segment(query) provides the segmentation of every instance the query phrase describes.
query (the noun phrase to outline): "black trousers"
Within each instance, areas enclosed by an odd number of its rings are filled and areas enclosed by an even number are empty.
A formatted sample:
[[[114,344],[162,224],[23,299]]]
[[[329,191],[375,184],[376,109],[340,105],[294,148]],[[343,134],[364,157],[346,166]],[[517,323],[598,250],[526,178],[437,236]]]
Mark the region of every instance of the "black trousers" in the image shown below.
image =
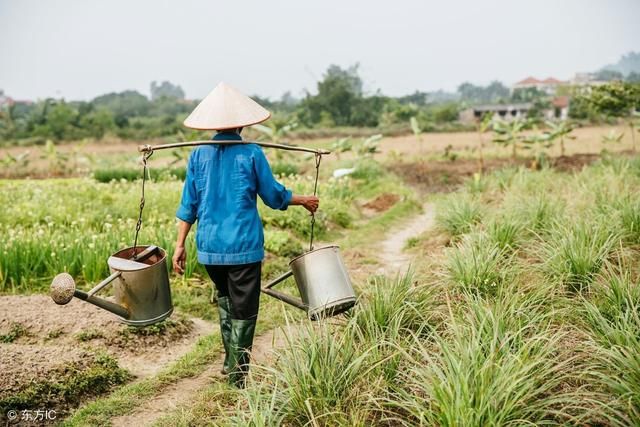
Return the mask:
[[[205,265],[207,272],[217,288],[218,297],[229,297],[231,304],[231,315],[232,319],[248,320],[256,320],[258,314],[261,283],[261,262],[238,265]]]

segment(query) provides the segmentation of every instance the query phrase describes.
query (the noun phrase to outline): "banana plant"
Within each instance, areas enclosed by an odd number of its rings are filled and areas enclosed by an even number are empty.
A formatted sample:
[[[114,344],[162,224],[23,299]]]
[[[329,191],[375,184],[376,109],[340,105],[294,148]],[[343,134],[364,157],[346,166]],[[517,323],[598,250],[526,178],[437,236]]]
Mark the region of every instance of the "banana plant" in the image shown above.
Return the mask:
[[[500,144],[506,147],[511,147],[511,156],[513,161],[515,162],[517,155],[517,148],[523,141],[524,137],[522,132],[530,126],[530,121],[517,118],[510,121],[500,120],[493,122],[493,130],[496,135],[493,139],[493,142]]]
[[[484,114],[481,120],[476,121],[476,129],[478,133],[479,143],[479,149],[478,151],[479,155],[478,159],[479,163],[479,173],[483,174],[484,170],[484,145],[483,134],[490,128],[494,118],[494,114]]]
[[[6,153],[6,156],[0,160],[3,165],[8,167],[9,166],[14,165],[20,168],[27,167],[30,161],[29,157],[30,153],[28,150],[24,152],[16,155],[15,156],[9,153]]]
[[[340,153],[351,151],[353,147],[353,145],[351,141],[351,137],[341,138],[337,139],[332,143],[331,147],[331,151],[336,154],[336,157],[339,161],[340,157]]]
[[[423,152],[423,137],[422,139],[423,130],[420,126],[415,116],[410,117],[410,126],[415,137],[418,139],[420,147],[420,152]]]
[[[48,161],[50,169],[55,173],[59,173],[63,172],[66,168],[67,163],[69,159],[68,155],[60,152],[57,150],[54,144],[51,140],[47,140],[41,154],[40,158]]]
[[[167,143],[183,142],[194,141],[202,139],[202,131],[193,130],[189,131],[179,130],[178,131],[175,136],[172,136],[165,139]],[[172,159],[169,164],[172,166],[179,164],[186,165],[191,149],[190,147],[181,147],[171,151]]]
[[[294,121],[285,122],[274,120],[270,121],[268,126],[260,124],[254,125],[251,127],[256,130],[271,143],[284,143],[283,138],[287,136],[290,132],[298,126],[298,123]]]
[[[553,146],[557,137],[556,135],[550,132],[545,132],[539,133],[537,126],[534,126],[534,133],[526,136],[522,139],[524,149],[531,150],[533,153],[533,161],[531,165],[531,169],[539,169],[548,163],[548,149]]]
[[[257,140],[262,140],[263,136],[269,142],[277,144],[286,144],[284,138],[294,129],[298,126],[298,123],[294,121],[285,122],[277,120],[271,120],[268,125],[256,124],[251,127],[262,135]],[[277,159],[281,161],[284,157],[284,154],[282,150],[276,150],[275,154]]]
[[[379,142],[382,140],[383,136],[382,134],[377,134],[371,136],[364,140],[362,144],[357,147],[356,151],[358,155],[370,157],[379,152]]]
[[[545,123],[549,130],[546,133],[551,141],[559,140],[561,152],[561,156],[564,157],[565,155],[565,147],[564,142],[565,138],[573,140],[577,138],[570,133],[576,128],[571,123],[566,120],[558,121],[553,121],[549,120],[545,122]]]
[[[608,134],[602,136],[602,143],[605,144],[616,143],[621,143],[622,140],[624,136],[624,132],[616,132],[618,131],[611,129]]]

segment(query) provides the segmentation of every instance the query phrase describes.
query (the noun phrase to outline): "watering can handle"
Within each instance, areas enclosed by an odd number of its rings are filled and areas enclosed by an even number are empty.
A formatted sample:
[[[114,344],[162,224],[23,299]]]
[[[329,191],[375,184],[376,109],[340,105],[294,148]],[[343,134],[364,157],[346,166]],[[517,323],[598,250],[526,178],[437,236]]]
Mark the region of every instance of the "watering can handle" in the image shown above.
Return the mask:
[[[278,277],[266,285],[261,291],[273,297],[298,308],[306,311],[307,307],[302,301],[291,296],[271,289],[274,286],[292,276],[293,273],[290,269],[289,271]]]
[[[96,294],[101,290],[108,285],[114,280],[121,275],[121,271],[116,271],[116,272],[111,274],[111,275],[95,286],[89,291],[87,292],[87,296],[90,297],[94,296]]]

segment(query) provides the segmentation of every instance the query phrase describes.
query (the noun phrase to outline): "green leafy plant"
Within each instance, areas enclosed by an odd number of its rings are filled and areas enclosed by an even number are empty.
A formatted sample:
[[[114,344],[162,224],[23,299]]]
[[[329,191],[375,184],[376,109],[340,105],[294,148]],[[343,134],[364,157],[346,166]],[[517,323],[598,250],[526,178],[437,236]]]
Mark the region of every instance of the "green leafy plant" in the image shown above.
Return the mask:
[[[369,157],[373,157],[373,155],[379,152],[379,144],[383,137],[382,134],[377,134],[369,137],[364,140],[361,144],[356,147],[357,154],[362,156]]]
[[[448,233],[453,239],[471,231],[472,227],[480,221],[482,217],[482,210],[479,203],[475,200],[463,197],[457,197],[444,203],[440,204],[437,211],[436,220],[437,225],[444,231]]]
[[[578,292],[589,287],[605,263],[614,247],[619,242],[619,236],[611,232],[607,227],[582,221],[578,221],[570,225],[556,225],[552,233],[542,243],[540,247],[540,258],[543,259],[546,272],[565,286],[569,291]]]
[[[565,139],[573,140],[577,138],[571,134],[575,128],[569,121],[565,120],[555,121],[549,120],[545,122],[548,129],[544,134],[547,135],[547,139],[553,143],[557,140],[559,141],[561,152],[561,156],[565,157]]]
[[[622,140],[624,136],[624,132],[617,132],[616,130],[612,129],[605,135],[603,135],[601,140],[603,144],[609,144],[613,143],[617,144],[621,143]]]
[[[495,134],[493,141],[494,142],[504,146],[511,148],[511,157],[514,162],[517,156],[517,148],[523,141],[524,137],[522,132],[531,125],[531,121],[518,118],[514,119],[509,121],[503,120],[494,120],[492,128]]]
[[[478,148],[478,154],[479,172],[483,173],[485,168],[484,161],[484,143],[483,134],[489,130],[494,120],[494,114],[484,114],[480,120],[476,120],[476,130],[478,134],[478,139],[479,143]]]
[[[449,250],[447,254],[447,269],[450,280],[467,292],[471,293],[492,295],[497,293],[500,287],[510,276],[512,272],[511,260],[507,251],[488,239],[485,234],[466,236],[456,247]]]

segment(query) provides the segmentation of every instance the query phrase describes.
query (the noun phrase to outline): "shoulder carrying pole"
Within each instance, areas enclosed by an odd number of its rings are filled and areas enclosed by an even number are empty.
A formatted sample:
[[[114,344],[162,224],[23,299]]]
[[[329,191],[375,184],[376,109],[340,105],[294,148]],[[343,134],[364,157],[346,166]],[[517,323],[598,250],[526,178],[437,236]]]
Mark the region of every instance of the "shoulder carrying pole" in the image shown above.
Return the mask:
[[[241,141],[233,140],[229,141],[221,140],[206,140],[202,141],[194,141],[153,145],[142,145],[138,147],[138,151],[143,153],[152,152],[156,150],[191,146],[208,145],[220,144],[220,145],[243,144],[251,143],[259,145],[263,147],[280,149],[290,151],[296,151],[314,153],[318,155],[328,154],[332,153],[327,150],[302,147],[291,145],[278,144],[265,142],[245,141]]]

